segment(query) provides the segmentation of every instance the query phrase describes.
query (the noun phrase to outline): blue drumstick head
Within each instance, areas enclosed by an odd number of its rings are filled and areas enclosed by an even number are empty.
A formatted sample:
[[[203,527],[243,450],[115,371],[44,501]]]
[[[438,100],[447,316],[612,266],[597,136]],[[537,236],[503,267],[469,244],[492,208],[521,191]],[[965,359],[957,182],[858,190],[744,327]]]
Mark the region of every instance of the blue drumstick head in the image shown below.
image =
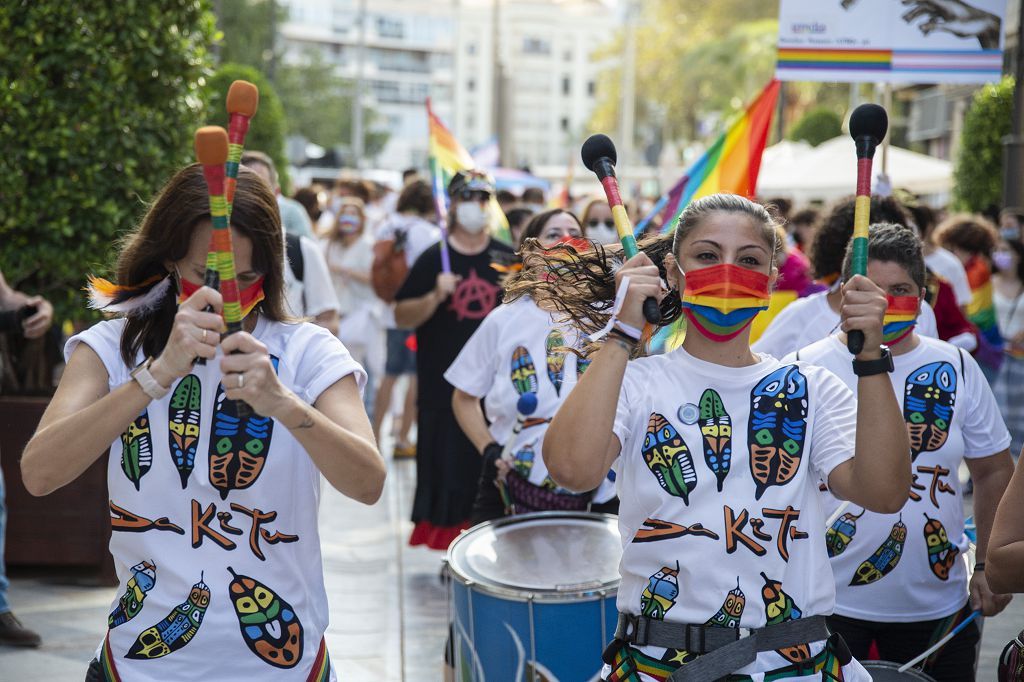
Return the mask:
[[[536,394],[532,392],[528,392],[521,395],[518,400],[516,409],[519,414],[524,416],[528,416],[535,412],[538,406],[538,402]]]

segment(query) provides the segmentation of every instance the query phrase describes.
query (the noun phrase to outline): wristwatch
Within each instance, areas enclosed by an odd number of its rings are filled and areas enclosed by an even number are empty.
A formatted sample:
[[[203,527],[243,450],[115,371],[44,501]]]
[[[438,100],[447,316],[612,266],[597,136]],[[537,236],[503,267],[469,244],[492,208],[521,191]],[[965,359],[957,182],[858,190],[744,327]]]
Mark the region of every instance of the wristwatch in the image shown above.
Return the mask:
[[[859,377],[865,377],[894,371],[894,365],[891,353],[889,349],[886,345],[880,345],[881,354],[880,358],[872,360],[858,360],[855,358],[852,363],[854,373]]]
[[[170,390],[170,388],[161,386],[149,371],[154,359],[153,357],[147,357],[145,361],[136,368],[130,374],[131,378],[135,380],[146,394],[152,399],[157,400],[165,396]]]

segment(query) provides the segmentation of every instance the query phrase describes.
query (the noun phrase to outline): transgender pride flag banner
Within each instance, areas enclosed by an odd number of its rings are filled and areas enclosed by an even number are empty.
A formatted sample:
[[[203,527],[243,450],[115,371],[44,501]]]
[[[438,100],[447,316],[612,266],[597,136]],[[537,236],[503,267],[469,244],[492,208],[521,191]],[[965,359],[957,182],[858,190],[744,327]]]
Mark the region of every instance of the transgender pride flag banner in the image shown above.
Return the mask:
[[[912,0],[905,2],[890,0],[780,0],[777,78],[781,80],[895,83],[981,83],[998,81],[1001,75],[1006,0]]]

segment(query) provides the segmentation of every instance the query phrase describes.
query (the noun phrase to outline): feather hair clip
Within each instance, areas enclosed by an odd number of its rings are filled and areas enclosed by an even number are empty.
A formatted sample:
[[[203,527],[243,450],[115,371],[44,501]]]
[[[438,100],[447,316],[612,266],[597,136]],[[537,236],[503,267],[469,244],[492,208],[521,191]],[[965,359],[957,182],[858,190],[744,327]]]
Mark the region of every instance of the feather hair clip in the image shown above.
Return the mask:
[[[136,317],[145,317],[157,309],[171,287],[172,277],[168,274],[154,276],[135,286],[126,286],[115,284],[107,280],[90,275],[85,289],[88,293],[90,308]]]

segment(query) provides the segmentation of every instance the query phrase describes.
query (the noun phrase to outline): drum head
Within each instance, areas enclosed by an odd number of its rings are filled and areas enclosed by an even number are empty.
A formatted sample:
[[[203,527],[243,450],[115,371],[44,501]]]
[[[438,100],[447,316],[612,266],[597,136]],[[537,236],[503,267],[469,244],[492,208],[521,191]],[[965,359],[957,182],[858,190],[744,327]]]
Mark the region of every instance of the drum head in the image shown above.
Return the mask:
[[[567,512],[541,512],[522,515],[478,525],[461,535],[448,550],[448,564],[454,576],[462,582],[488,592],[515,599],[559,600],[602,592],[615,592],[619,582],[618,566],[622,552],[615,516]]]
[[[920,682],[935,682],[934,678],[926,674],[915,668],[911,668],[904,672],[899,672],[897,669],[903,665],[886,661],[861,661],[862,664],[872,676],[873,682],[905,682],[913,680]]]

